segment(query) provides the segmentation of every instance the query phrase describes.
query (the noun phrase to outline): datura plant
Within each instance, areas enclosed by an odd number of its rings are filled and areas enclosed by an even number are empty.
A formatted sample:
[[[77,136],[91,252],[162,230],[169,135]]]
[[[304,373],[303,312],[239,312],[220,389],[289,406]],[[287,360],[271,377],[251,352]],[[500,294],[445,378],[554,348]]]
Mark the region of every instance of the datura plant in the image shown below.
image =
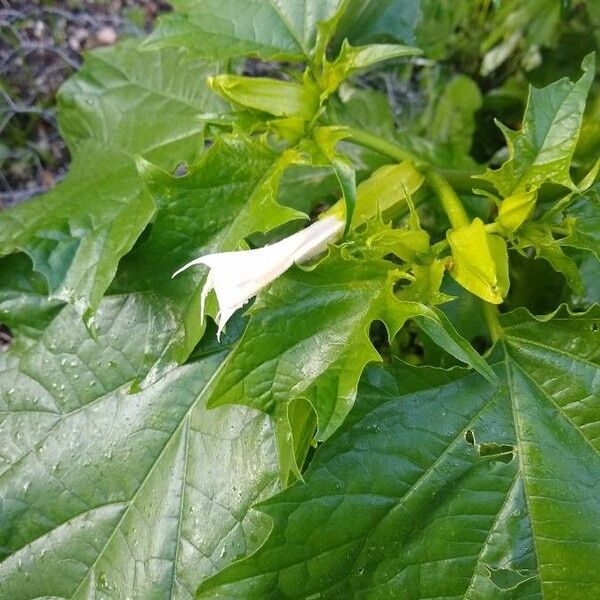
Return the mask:
[[[440,0],[176,0],[148,39],[132,39],[87,54],[81,70],[61,87],[58,100],[61,130],[74,158],[67,177],[49,193],[0,212],[0,323],[11,344],[0,355],[0,600],[345,599],[591,600],[600,597],[600,187],[600,89],[594,51],[600,43],[599,5],[591,0]]]

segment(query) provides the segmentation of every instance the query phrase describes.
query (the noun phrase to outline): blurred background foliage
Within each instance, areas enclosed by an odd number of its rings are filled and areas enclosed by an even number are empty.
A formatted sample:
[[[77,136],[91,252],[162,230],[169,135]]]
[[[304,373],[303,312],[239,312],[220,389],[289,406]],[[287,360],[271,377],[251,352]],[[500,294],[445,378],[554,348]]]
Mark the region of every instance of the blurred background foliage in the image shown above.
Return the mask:
[[[465,156],[475,163],[501,164],[505,157],[504,138],[494,122],[495,117],[513,129],[518,129],[526,100],[528,83],[541,87],[561,76],[577,77],[582,58],[600,45],[600,0],[374,0],[351,0],[346,22],[342,22],[337,42],[346,37],[356,44],[367,41],[400,41],[422,47],[424,58],[398,62],[359,77],[341,89],[339,106],[345,118],[354,116],[358,125],[376,126],[379,136],[402,138],[402,142],[432,156],[434,161],[447,167],[465,167]],[[84,51],[148,33],[161,13],[171,10],[164,0],[0,0],[0,208],[50,189],[64,176],[69,160],[68,150],[61,138],[55,118],[55,97],[60,84],[80,65]],[[600,149],[600,104],[596,80],[579,146],[576,165],[584,171]],[[263,76],[285,71],[286,65],[249,60],[244,72]]]
[[[9,205],[45,191],[54,186],[65,174],[69,161],[69,152],[60,134],[56,119],[56,93],[61,84],[81,65],[83,52],[101,46],[111,45],[122,39],[141,36],[151,30],[157,15],[171,9],[163,0],[68,0],[64,1],[32,0],[0,0],[0,207]]]

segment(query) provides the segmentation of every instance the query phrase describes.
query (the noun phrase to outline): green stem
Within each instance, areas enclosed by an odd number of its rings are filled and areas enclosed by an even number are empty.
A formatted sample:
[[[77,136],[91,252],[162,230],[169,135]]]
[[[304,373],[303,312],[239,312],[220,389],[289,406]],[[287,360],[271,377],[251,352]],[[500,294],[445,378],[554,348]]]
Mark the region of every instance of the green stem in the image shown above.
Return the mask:
[[[356,144],[372,150],[397,162],[407,160],[411,160],[417,164],[424,161],[409,150],[397,144],[388,141],[361,129],[352,127],[346,127],[350,136],[345,139]]]
[[[387,157],[396,162],[400,162],[404,160],[409,160],[413,162],[416,167],[430,167],[425,159],[415,154],[412,150],[393,142],[383,139],[376,135],[370,133],[359,128],[351,127],[346,127],[349,134],[345,141],[367,148]],[[473,177],[484,172],[483,168],[473,172],[469,172],[461,170],[447,169],[436,169],[449,183],[453,188],[465,193],[472,193],[474,182]],[[492,192],[494,188],[490,183],[485,180],[477,180],[477,187]]]
[[[470,220],[464,208],[460,199],[454,190],[449,184],[444,177],[433,171],[429,171],[427,175],[427,181],[438,197],[443,208],[448,217],[453,228],[458,229],[470,225]]]
[[[503,335],[503,330],[499,321],[499,312],[497,306],[488,302],[482,301],[482,308],[485,321],[493,343],[497,342]]]

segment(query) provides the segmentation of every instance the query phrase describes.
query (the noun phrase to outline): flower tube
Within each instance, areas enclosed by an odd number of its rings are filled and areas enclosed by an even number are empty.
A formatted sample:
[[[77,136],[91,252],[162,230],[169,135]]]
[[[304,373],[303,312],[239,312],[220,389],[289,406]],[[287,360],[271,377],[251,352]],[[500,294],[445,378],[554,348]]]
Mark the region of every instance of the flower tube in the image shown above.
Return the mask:
[[[232,251],[205,255],[191,261],[174,273],[173,277],[194,265],[203,264],[209,267],[209,272],[201,294],[201,319],[204,318],[206,300],[210,291],[214,289],[218,300],[219,310],[216,318],[219,337],[227,322],[237,309],[243,306],[264,287],[276,279],[295,263],[300,263],[313,257],[324,251],[329,243],[340,238],[345,223],[336,216],[328,216],[312,224],[308,227],[274,244],[252,250]]]

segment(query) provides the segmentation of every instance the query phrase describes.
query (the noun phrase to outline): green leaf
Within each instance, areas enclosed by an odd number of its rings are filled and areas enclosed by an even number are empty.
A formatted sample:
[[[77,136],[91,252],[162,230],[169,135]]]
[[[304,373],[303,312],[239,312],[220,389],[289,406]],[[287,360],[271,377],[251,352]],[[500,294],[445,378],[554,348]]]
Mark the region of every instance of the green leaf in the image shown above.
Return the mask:
[[[450,273],[454,279],[469,291],[488,302],[498,304],[502,302],[508,291],[509,286],[508,269],[508,259],[506,243],[500,236],[487,233],[481,219],[477,218],[468,226],[447,231],[447,237],[452,253],[452,259]]]
[[[147,162],[140,163],[142,175],[157,204],[157,215],[149,235],[123,261],[124,269],[115,282],[114,291],[148,291],[158,295],[174,316],[170,342],[156,368],[158,374],[174,361],[184,362],[202,335],[204,328],[200,313],[200,293],[206,277],[206,268],[190,269],[172,280],[173,273],[186,263],[204,254],[235,250],[245,246],[245,238],[255,232],[265,232],[291,220],[305,219],[306,215],[277,203],[278,183],[284,168],[303,159],[293,150],[278,154],[261,142],[237,134],[220,137],[184,177],[174,176]],[[216,315],[216,307],[209,307],[209,314]]]
[[[414,279],[408,286],[398,292],[398,296],[401,300],[412,301],[419,301],[431,305],[443,304],[453,299],[452,297],[440,291],[442,280],[446,270],[446,260],[432,260],[429,264],[423,265],[413,265],[412,268]]]
[[[584,293],[575,297],[573,301],[577,307],[588,308],[596,303],[600,297],[600,261],[594,256],[588,253],[583,252],[579,258],[578,263],[578,268],[583,281]]]
[[[534,247],[537,257],[545,259],[552,267],[556,271],[564,275],[569,286],[576,294],[583,294],[584,290],[583,286],[583,282],[576,262],[565,253],[561,247],[561,241],[555,239],[548,227],[536,223],[532,223],[524,226],[521,230],[518,241],[519,245],[524,248],[529,247]]]
[[[200,58],[225,59],[238,56],[255,55],[265,59],[304,60],[309,57],[316,39],[317,23],[332,18],[341,0],[254,0],[250,3],[246,0],[175,0],[173,4],[177,12],[164,16],[147,42],[152,47],[176,46],[185,48]]]
[[[552,241],[548,238],[546,243],[539,245],[536,253],[537,257],[545,259],[552,267],[557,272],[563,274],[570,288],[577,294],[584,294],[584,287],[577,263],[562,250],[558,242]]]
[[[340,42],[346,37],[351,43],[360,44],[379,42],[394,42],[412,45],[415,41],[414,31],[419,15],[419,0],[406,0],[402,2],[395,0],[350,0],[347,8],[338,27],[336,37]]]
[[[267,417],[239,407],[205,410],[206,388],[220,366],[228,349],[199,349],[197,362],[174,370],[139,393],[128,393],[131,385],[144,376],[168,340],[172,320],[168,311],[152,293],[107,296],[98,308],[95,339],[91,337],[73,308],[67,305],[51,319],[35,344],[14,343],[0,358],[0,494],[3,499],[0,522],[0,576],[2,597],[17,600],[45,597],[79,599],[110,597],[190,599],[201,580],[245,552],[254,550],[267,531],[267,522],[249,507],[276,488],[277,469],[273,433]],[[0,260],[0,273],[13,266]]]
[[[457,75],[446,85],[437,103],[430,126],[433,139],[447,146],[454,153],[469,155],[475,130],[475,115],[482,105],[482,97],[476,82],[464,75]]]
[[[48,292],[46,282],[42,276],[34,273],[30,273],[32,264],[28,257],[20,253],[0,259],[0,322],[8,326],[16,337],[13,343],[28,345],[32,341],[36,341],[62,305],[60,301],[48,299]]]
[[[353,48],[345,39],[339,54],[333,62],[324,62],[323,71],[319,78],[320,85],[323,90],[323,97],[327,97],[335,91],[344,80],[357,71],[368,68],[381,62],[397,58],[417,55],[421,53],[419,49],[403,45],[387,44],[372,44]]]
[[[418,18],[415,29],[415,33],[419,47],[423,48],[427,57],[437,60],[442,60],[452,56],[461,42],[461,35],[464,31],[468,31],[470,17],[477,14],[473,4],[464,1],[442,0],[419,0]]]
[[[393,254],[402,260],[408,263],[413,263],[420,257],[429,253],[430,247],[430,241],[429,234],[420,228],[415,229],[411,228],[407,229],[394,229],[390,227],[377,232],[367,240],[368,246],[376,249],[379,258],[383,257],[388,254]]]
[[[210,72],[206,66],[184,61],[184,53],[173,49],[141,53],[132,41],[89,54],[81,71],[64,85],[60,93],[60,120],[62,130],[75,158],[67,179],[48,194],[0,213],[0,255],[22,250],[32,258],[35,269],[47,279],[52,297],[73,303],[81,314],[91,315],[115,274],[119,260],[129,251],[154,214],[155,207],[138,176],[134,161],[135,155],[142,154],[166,169],[173,169],[180,161],[191,161],[203,147],[202,126],[196,115],[216,103],[204,84],[202,75]]]
[[[577,82],[573,83],[564,78],[542,89],[530,88],[528,102],[523,121],[523,129],[519,132],[514,132],[499,124],[506,138],[510,156],[500,169],[493,171],[489,170],[482,178],[492,183],[504,197],[523,192],[529,192],[538,189],[544,182],[551,181],[574,189],[569,170],[581,127],[587,94],[595,74],[593,55],[588,55],[582,63],[583,75]]]
[[[439,308],[444,313],[460,335],[470,342],[480,353],[488,349],[487,343],[490,336],[483,314],[483,304],[480,299],[463,288],[451,277],[447,276],[442,281],[439,293],[447,299]],[[443,351],[426,336],[421,336],[419,341],[423,348],[423,364],[448,368],[459,365],[455,357]]]
[[[562,245],[573,247],[592,252],[600,261],[600,184],[596,184],[584,195],[571,204],[565,212],[566,221],[572,230],[571,233],[564,239],[560,241]]]
[[[597,424],[600,419],[600,311],[575,316],[564,312],[538,322],[522,310],[504,317],[505,337],[494,356],[495,369],[504,385],[495,389],[477,375],[457,369],[450,371],[397,365],[392,368],[371,368],[363,378],[356,406],[338,432],[319,449],[302,482],[258,506],[273,519],[273,528],[268,539],[253,555],[225,569],[199,586],[198,599],[321,598],[464,598],[469,599],[586,598],[600,595],[600,578],[596,566],[600,558],[600,502],[597,491],[600,474],[600,447]]]
[[[388,140],[393,140],[396,127],[388,98],[385,94],[380,91],[372,89],[364,89],[348,86],[344,86],[338,95],[331,96],[327,104],[328,115],[335,124],[359,127]]]
[[[376,320],[384,321],[391,340],[407,320],[412,318],[440,345],[463,361],[491,376],[483,360],[454,330],[442,313],[419,302],[398,300],[392,291],[394,284],[402,275],[392,263],[380,260],[365,261],[344,257],[343,250],[331,249],[330,254],[313,269],[292,268],[261,293],[250,311],[250,321],[242,339],[232,352],[210,391],[209,406],[242,403],[275,415],[281,424],[278,433],[281,454],[289,444],[287,424],[281,415],[287,415],[287,405],[298,397],[308,400],[316,412],[318,423],[317,440],[326,439],[339,427],[353,404],[359,377],[367,363],[382,360],[368,338],[370,324]]]

